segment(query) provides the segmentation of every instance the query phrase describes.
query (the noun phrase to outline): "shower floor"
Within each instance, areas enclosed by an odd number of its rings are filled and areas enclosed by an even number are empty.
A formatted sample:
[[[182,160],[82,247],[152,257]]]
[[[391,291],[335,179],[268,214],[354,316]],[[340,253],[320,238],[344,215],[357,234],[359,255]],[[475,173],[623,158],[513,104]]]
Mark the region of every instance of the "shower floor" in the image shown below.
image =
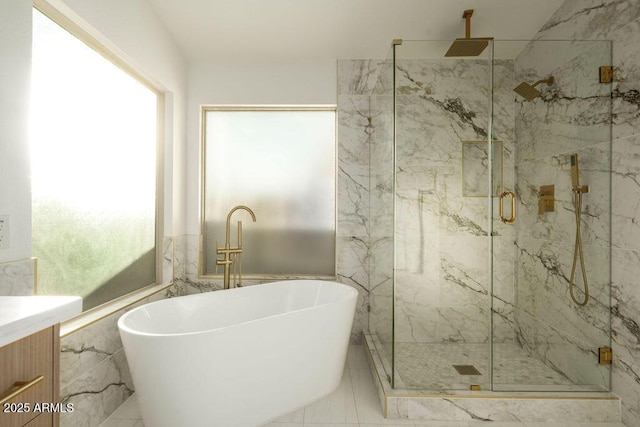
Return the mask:
[[[396,369],[395,388],[431,390],[458,389],[469,390],[471,385],[480,385],[483,390],[491,387],[489,364],[489,350],[487,344],[472,344],[450,343],[435,344],[427,343],[396,343]],[[531,356],[517,344],[494,344],[494,389],[517,390],[524,387],[530,390],[537,388],[543,389],[548,388],[574,389],[573,384],[568,378],[549,367],[536,358]],[[453,365],[472,365],[481,375],[461,375]]]

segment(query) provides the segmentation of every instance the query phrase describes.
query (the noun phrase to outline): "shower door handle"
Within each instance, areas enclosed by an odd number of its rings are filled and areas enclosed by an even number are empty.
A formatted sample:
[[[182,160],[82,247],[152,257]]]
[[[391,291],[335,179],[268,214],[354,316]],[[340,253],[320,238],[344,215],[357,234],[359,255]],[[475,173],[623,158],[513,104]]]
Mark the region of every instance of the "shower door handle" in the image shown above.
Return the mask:
[[[511,223],[515,222],[516,218],[516,203],[515,194],[510,191],[504,191],[499,197],[499,216],[501,221],[505,223]],[[511,213],[510,217],[504,217],[504,200],[507,196],[511,198]]]

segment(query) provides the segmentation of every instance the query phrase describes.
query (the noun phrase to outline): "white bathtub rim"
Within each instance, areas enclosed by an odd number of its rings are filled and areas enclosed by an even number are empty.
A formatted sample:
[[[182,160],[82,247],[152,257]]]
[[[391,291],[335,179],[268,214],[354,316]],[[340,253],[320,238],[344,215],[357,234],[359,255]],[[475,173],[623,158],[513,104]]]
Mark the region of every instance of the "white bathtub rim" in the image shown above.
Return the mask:
[[[194,331],[171,333],[156,333],[139,331],[130,327],[125,324],[126,318],[130,314],[142,309],[146,306],[165,303],[173,298],[156,301],[137,307],[122,315],[118,320],[118,327],[122,332],[141,337],[156,338],[165,338],[202,335],[213,332],[222,330],[235,328],[266,320],[320,308],[338,304],[358,298],[358,291],[351,286],[339,282],[322,280],[321,282],[333,283],[343,286],[347,288],[345,297],[341,299],[307,307],[249,320],[234,324],[213,328]],[[249,289],[250,287],[241,287],[243,288],[233,288],[226,291],[240,291],[244,289]],[[188,295],[174,298],[197,297],[203,294],[194,294]],[[211,291],[212,292],[219,292],[225,290]],[[275,283],[280,282],[270,282],[264,284]],[[308,280],[312,282],[318,280]],[[252,285],[252,287],[262,285]]]

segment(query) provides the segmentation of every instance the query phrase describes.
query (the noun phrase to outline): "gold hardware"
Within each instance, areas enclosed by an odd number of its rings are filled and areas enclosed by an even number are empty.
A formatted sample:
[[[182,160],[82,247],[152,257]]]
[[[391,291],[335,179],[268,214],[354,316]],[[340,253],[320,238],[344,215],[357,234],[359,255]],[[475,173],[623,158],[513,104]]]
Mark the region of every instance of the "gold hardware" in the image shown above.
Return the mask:
[[[470,40],[471,36],[471,18],[473,14],[474,10],[472,9],[470,10],[464,10],[462,18],[465,19],[465,38]]]
[[[516,201],[515,194],[510,191],[504,191],[499,197],[499,216],[501,221],[505,223],[511,223],[515,222],[516,218]],[[511,198],[511,213],[510,217],[504,217],[504,210],[503,206],[504,204],[504,200],[507,196]]]
[[[554,206],[555,198],[555,185],[545,185],[540,187],[539,193],[538,210],[538,215],[548,212],[554,212],[555,208]]]
[[[403,39],[394,39],[392,40],[392,44],[393,46],[402,45],[403,43]]]
[[[254,213],[248,206],[240,205],[231,209],[227,216],[226,225],[226,240],[224,248],[217,248],[217,253],[223,255],[223,259],[216,259],[216,265],[224,265],[224,289],[229,289],[230,287],[231,266],[233,265],[234,286],[242,287],[241,259],[241,255],[243,251],[242,246],[242,221],[238,221],[237,247],[231,247],[230,240],[230,224],[231,218],[234,212],[241,209],[246,211],[251,215],[253,222],[256,222],[256,218]]]
[[[612,349],[609,347],[600,347],[599,350],[599,364],[604,365],[611,365],[612,363],[613,356]]]
[[[587,185],[583,185],[581,186],[572,188],[572,191],[575,193],[582,193],[580,194],[588,193],[589,191],[589,186]]]
[[[481,391],[481,386],[476,384],[472,385],[470,385],[470,390],[473,391]]]
[[[388,382],[391,383],[391,378],[389,374],[387,374],[386,377]]]
[[[614,74],[615,68],[611,66],[602,66],[600,67],[599,68],[599,82],[602,83],[611,83],[614,79]]]
[[[30,381],[26,382],[15,382],[13,387],[18,387],[17,389],[10,393],[0,399],[0,405],[2,405],[7,402],[8,402],[37,384],[44,379],[44,376],[40,375],[39,376]]]

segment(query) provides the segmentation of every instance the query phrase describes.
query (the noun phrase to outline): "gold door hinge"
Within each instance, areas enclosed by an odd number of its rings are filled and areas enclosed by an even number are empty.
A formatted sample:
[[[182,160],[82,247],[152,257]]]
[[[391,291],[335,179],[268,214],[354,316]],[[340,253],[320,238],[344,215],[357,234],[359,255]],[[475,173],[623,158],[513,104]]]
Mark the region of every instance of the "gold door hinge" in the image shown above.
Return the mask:
[[[615,70],[613,66],[602,66],[600,67],[599,68],[599,82],[602,83],[611,83],[614,79],[614,70]]]
[[[610,365],[612,364],[613,354],[612,349],[609,347],[601,347],[597,350],[599,350],[599,358],[598,360],[600,365]]]

